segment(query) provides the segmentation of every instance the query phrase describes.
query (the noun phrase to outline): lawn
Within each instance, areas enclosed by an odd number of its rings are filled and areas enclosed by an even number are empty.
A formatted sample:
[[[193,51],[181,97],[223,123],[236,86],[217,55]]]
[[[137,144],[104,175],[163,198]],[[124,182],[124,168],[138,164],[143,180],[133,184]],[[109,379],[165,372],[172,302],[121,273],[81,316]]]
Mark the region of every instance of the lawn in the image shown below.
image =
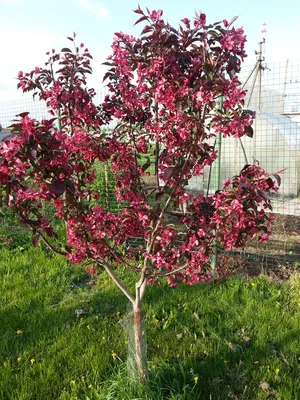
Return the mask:
[[[0,250],[0,400],[52,400],[99,399],[134,400],[243,399],[300,399],[300,393],[300,309],[300,279],[295,272],[288,281],[271,280],[263,276],[253,279],[237,276],[222,282],[206,283],[191,287],[182,285],[172,289],[165,284],[150,287],[145,297],[145,307],[150,377],[150,383],[143,387],[126,377],[127,339],[122,326],[128,312],[128,302],[103,272],[92,282],[81,266],[70,265],[61,257],[52,255],[40,248],[17,249],[10,251]],[[128,285],[133,285],[134,281],[129,274],[126,279]],[[120,269],[119,273],[124,276],[125,272]]]

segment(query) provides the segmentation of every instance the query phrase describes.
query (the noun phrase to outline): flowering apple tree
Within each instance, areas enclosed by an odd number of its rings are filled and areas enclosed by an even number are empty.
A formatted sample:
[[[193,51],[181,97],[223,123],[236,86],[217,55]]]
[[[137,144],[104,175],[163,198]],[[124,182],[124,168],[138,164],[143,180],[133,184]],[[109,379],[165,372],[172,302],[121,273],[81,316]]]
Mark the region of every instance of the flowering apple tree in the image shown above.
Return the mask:
[[[0,153],[0,183],[1,202],[8,205],[32,231],[35,245],[41,240],[53,250],[75,263],[84,263],[91,274],[103,268],[132,303],[136,369],[141,380],[147,376],[147,370],[142,331],[142,301],[147,285],[165,278],[172,287],[181,282],[191,285],[211,278],[207,271],[215,239],[223,249],[242,248],[253,236],[265,242],[270,234],[270,215],[266,212],[272,208],[267,194],[278,191],[279,176],[266,173],[257,163],[245,166],[237,176],[227,180],[215,194],[207,196],[190,193],[187,185],[189,178],[202,175],[205,167],[211,165],[219,157],[211,143],[217,132],[221,132],[224,138],[251,135],[254,114],[243,109],[244,92],[237,77],[245,55],[244,46],[246,39],[242,28],[233,28],[233,23],[225,20],[208,25],[205,14],[197,14],[192,22],[185,17],[177,30],[162,20],[162,11],[145,12],[138,8],[139,22],[147,21],[139,39],[123,33],[116,33],[112,44],[112,54],[106,63],[109,67],[104,79],[108,83],[109,94],[98,108],[93,102],[94,90],[86,87],[86,77],[91,71],[90,61],[92,57],[83,44],[76,48],[74,36],[69,38],[75,49],[65,48],[59,53],[53,50],[44,68],[36,68],[30,73],[19,72],[19,86],[24,92],[31,91],[47,104],[51,117],[39,122],[22,112],[12,126],[12,135],[2,142]],[[99,190],[95,189],[96,163],[108,163],[114,176],[116,198],[122,207],[114,213],[101,206]],[[65,221],[67,242],[60,242],[52,220],[43,217],[42,209],[45,203],[53,204],[58,218]],[[118,276],[119,265],[138,274],[135,293],[131,292]],[[142,243],[138,246],[132,244],[135,237]],[[109,134],[104,127],[109,124],[113,127]]]

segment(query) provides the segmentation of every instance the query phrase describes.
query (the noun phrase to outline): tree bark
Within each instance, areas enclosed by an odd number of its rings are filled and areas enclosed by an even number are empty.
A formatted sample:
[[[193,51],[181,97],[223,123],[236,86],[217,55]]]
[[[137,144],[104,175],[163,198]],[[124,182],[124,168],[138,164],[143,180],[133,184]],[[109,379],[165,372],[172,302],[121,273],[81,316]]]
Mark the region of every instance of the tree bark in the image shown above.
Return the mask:
[[[147,363],[146,346],[146,342],[145,337],[143,333],[143,314],[142,309],[141,302],[136,299],[133,305],[133,319],[134,337],[135,355],[135,359],[137,374],[138,378],[142,381],[147,380],[148,376]]]

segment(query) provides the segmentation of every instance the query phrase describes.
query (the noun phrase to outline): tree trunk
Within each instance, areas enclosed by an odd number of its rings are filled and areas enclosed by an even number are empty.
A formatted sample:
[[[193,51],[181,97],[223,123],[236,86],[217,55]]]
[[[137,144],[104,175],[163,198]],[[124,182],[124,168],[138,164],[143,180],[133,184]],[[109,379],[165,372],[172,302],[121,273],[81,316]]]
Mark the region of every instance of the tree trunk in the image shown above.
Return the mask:
[[[146,345],[146,341],[145,336],[143,333],[143,316],[142,307],[140,302],[136,300],[133,305],[133,311],[134,333],[134,342],[135,358],[136,370],[138,378],[142,381],[147,380],[148,376],[147,364]]]

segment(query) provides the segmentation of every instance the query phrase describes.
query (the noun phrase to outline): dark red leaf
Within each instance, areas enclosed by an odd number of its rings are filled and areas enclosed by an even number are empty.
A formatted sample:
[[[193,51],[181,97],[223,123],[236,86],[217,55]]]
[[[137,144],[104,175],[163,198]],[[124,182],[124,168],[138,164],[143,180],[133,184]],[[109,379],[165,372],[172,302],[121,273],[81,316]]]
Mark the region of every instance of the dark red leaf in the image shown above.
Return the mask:
[[[246,126],[245,128],[245,132],[246,136],[253,138],[253,136],[254,132],[252,127],[250,126]]]
[[[68,245],[65,245],[65,249],[67,253],[71,253],[72,252],[72,248]]]
[[[274,185],[274,183],[271,177],[269,177],[266,181],[267,185],[268,183],[269,188],[272,188]]]
[[[148,25],[147,24],[141,33],[142,35],[151,31],[152,30],[151,26]]]
[[[110,76],[113,74],[111,72],[107,72],[104,76],[103,78],[103,82]]]
[[[227,28],[233,24],[238,18],[238,16],[237,16],[233,17],[233,18],[228,24]]]
[[[277,173],[273,175],[277,182],[278,186],[282,185],[281,184],[281,178],[279,174]]]
[[[138,9],[134,10],[133,9],[134,13],[145,15],[144,14],[144,13],[140,8],[140,6]]]
[[[115,66],[117,65],[113,62],[105,62],[103,63],[102,64],[102,65],[109,66]]]
[[[145,20],[149,20],[150,19],[146,16],[144,16],[142,17],[135,22],[134,26],[141,22]]]
[[[53,228],[49,226],[45,227],[43,229],[44,233],[45,232],[48,237],[52,237],[53,235]]]
[[[52,184],[48,185],[48,188],[50,192],[54,194],[58,197],[64,193],[65,189],[65,182],[59,181],[54,181]]]
[[[287,168],[285,168],[279,171],[277,171],[277,174],[281,174],[282,172],[286,171]]]
[[[17,132],[13,132],[12,134],[5,136],[5,138],[1,140],[4,142],[5,141],[9,141],[15,137],[18,136]]]
[[[144,172],[151,166],[151,162],[149,161],[147,161],[142,167],[142,171]]]
[[[37,247],[40,241],[41,237],[39,233],[38,233],[34,235],[32,240],[34,248],[35,247]]]
[[[261,190],[257,190],[257,192],[266,202],[268,199],[268,198],[267,194],[263,191]]]
[[[29,112],[22,112],[22,113],[15,115],[22,118],[23,118],[29,115]]]

